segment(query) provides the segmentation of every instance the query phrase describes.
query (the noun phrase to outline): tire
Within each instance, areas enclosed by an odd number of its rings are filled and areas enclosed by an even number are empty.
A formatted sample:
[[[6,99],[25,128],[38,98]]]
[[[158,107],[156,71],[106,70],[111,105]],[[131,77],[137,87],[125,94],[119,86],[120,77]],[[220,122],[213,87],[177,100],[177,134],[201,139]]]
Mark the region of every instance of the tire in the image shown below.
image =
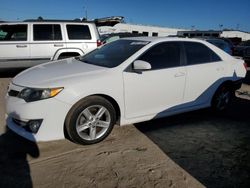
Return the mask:
[[[226,110],[230,103],[232,99],[233,95],[232,90],[229,85],[224,84],[220,86],[215,93],[212,100],[212,105],[211,103],[212,109],[216,112],[220,112]]]
[[[103,97],[95,96],[90,96],[80,101],[72,107],[68,114],[66,118],[65,125],[66,130],[68,135],[73,142],[80,144],[94,144],[99,142],[105,139],[111,132],[116,121],[116,113],[114,108],[110,102]]]

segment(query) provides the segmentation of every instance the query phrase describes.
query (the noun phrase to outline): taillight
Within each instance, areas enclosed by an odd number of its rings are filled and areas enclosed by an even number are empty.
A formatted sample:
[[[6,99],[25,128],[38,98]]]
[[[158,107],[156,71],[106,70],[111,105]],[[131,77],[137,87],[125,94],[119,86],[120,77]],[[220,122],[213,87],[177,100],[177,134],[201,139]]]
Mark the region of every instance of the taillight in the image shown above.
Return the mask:
[[[101,40],[97,40],[97,47],[101,46],[102,44]]]

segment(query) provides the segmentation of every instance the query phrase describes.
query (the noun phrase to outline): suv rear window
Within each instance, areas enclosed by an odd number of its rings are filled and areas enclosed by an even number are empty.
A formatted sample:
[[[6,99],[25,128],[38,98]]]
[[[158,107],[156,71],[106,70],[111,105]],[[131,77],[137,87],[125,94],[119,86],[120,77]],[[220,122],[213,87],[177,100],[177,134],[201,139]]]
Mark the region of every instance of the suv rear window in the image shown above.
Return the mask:
[[[0,42],[3,41],[27,41],[27,24],[19,24],[17,25],[1,25],[0,28]]]
[[[36,41],[47,41],[62,40],[62,38],[61,29],[59,24],[34,24],[33,27],[33,40]]]
[[[91,36],[89,28],[87,25],[67,25],[66,28],[67,28],[68,38],[71,40],[78,40],[87,39],[91,39]]]

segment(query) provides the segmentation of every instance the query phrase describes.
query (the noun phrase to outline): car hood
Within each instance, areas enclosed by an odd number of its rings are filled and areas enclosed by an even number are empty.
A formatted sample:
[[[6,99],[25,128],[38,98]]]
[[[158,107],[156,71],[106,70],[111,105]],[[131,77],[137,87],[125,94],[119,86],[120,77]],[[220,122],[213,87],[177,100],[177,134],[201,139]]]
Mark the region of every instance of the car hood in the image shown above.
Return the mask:
[[[79,81],[78,79],[82,77],[87,76],[99,74],[104,71],[109,69],[107,68],[93,65],[85,63],[74,58],[69,58],[71,59],[67,59],[56,61],[55,61],[37,66],[30,68],[22,72],[15,77],[12,82],[17,85],[21,86],[30,87],[53,87],[51,86],[59,87],[64,86],[68,84],[73,84],[69,82],[71,81]]]

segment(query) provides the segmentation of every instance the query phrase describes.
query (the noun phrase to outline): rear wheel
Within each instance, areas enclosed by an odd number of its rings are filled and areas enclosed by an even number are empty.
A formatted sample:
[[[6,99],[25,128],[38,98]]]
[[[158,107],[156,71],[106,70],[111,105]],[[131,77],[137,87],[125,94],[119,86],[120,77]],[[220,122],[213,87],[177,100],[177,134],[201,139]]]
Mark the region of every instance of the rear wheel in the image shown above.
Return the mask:
[[[65,125],[68,134],[72,141],[81,144],[92,144],[100,142],[108,136],[112,130],[116,119],[115,110],[111,103],[107,100],[101,97],[97,96],[92,96],[78,102],[70,111],[66,119]]]
[[[214,96],[212,102],[212,108],[216,111],[222,111],[226,109],[229,105],[231,101],[233,94],[231,88],[227,85],[223,85],[219,87]]]
[[[69,53],[64,53],[60,54],[60,57],[59,55],[58,60],[64,59],[72,57],[80,56],[80,54],[73,52],[67,52]]]

